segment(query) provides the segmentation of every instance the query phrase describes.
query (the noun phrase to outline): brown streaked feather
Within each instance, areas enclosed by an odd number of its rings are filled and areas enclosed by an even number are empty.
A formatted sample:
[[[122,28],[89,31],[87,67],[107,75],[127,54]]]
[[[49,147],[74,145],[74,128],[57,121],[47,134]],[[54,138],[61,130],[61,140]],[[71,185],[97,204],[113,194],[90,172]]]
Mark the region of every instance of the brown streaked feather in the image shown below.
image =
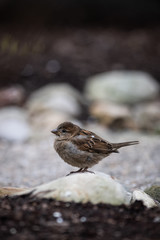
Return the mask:
[[[73,144],[77,144],[76,145],[79,150],[90,152],[106,154],[113,152],[115,152],[115,149],[113,149],[112,144],[109,143],[100,138],[96,138],[96,135],[91,132],[90,132],[91,134],[92,135],[88,137],[80,139],[76,138],[72,138],[71,140]],[[91,136],[95,136],[93,137],[95,138],[91,137]]]
[[[71,138],[72,143],[76,145],[79,150],[85,151],[93,153],[97,153],[108,154],[113,153],[111,152],[119,153],[117,149],[126,146],[134,145],[139,143],[138,141],[134,141],[118,143],[110,143],[101,138],[94,133],[89,131],[84,130],[86,129],[81,129],[80,131],[80,135],[83,136],[89,136],[81,139],[77,138]]]

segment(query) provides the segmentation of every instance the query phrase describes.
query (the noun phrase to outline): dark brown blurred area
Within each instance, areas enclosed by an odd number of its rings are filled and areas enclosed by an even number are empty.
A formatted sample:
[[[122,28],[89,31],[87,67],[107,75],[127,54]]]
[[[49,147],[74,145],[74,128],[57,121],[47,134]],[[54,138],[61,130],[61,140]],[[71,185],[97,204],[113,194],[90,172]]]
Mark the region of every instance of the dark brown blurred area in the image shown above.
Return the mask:
[[[90,0],[76,1],[70,0],[66,1],[50,0],[28,1],[16,0],[0,0],[0,87],[11,86],[15,84],[19,84],[25,87],[28,94],[34,90],[50,82],[68,82],[80,90],[82,90],[87,77],[103,71],[124,69],[145,71],[150,73],[155,77],[157,81],[160,81],[160,71],[159,67],[160,55],[160,2],[155,0],[141,1],[114,0],[110,1],[100,0]]]
[[[19,0],[1,0],[0,5],[0,18],[1,22],[9,24],[26,25],[30,25],[32,26],[36,24],[42,26],[42,25],[46,27],[59,25],[66,26],[81,26],[88,25],[93,26],[97,25],[106,26],[111,25],[120,26],[120,25],[129,27],[137,26],[137,27],[146,25],[159,24],[160,20],[160,2],[157,0],[133,0],[129,1],[125,0],[85,0],[78,1],[70,0],[66,1],[62,0],[34,0],[36,1],[29,0],[25,1]]]

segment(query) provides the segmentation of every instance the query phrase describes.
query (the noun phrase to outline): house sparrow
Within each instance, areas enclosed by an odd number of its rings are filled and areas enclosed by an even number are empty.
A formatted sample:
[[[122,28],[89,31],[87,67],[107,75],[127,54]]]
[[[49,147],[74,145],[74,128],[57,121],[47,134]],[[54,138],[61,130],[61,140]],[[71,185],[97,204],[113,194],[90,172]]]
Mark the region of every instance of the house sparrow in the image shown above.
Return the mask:
[[[50,132],[56,135],[56,138],[54,143],[54,147],[57,152],[62,159],[69,164],[76,167],[79,167],[79,169],[80,170],[69,173],[84,172],[92,172],[87,169],[98,163],[99,161],[108,156],[112,153],[118,153],[118,149],[122,147],[138,144],[139,142],[138,141],[134,141],[118,143],[111,143],[103,139],[94,133],[90,131],[83,129],[76,125],[70,122],[65,122],[61,124],[58,127]]]

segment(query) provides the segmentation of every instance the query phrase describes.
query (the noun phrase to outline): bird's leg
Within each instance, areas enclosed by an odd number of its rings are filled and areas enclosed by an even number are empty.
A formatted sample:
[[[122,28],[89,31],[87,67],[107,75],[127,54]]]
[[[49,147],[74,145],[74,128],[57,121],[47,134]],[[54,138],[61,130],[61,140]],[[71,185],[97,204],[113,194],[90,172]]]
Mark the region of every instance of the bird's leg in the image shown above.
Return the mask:
[[[78,173],[83,171],[83,168],[78,169],[77,171],[73,171],[66,175],[67,176],[72,175],[70,174]]]
[[[89,167],[86,167],[82,170],[80,171],[84,173],[85,172],[87,172],[95,174],[93,171],[89,171],[88,168]]]
[[[88,168],[89,167],[84,167],[86,168],[81,168],[76,171],[73,171],[66,175],[67,176],[68,176],[75,173],[83,173],[87,172],[95,174],[93,171],[89,171]]]

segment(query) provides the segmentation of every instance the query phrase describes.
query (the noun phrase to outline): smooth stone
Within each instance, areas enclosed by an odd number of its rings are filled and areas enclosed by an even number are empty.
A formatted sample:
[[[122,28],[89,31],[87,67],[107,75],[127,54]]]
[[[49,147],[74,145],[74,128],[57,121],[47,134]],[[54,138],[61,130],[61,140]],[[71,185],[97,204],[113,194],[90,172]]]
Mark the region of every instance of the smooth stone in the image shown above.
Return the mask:
[[[90,202],[94,204],[101,203],[105,203],[114,205],[129,204],[130,200],[130,195],[120,183],[116,180],[114,180],[111,176],[98,172],[94,173],[96,174],[90,173],[78,173],[63,177],[48,183],[42,185],[30,190],[31,194],[32,196],[42,198],[49,198],[54,199],[60,201],[72,202],[73,201],[78,203],[79,202],[83,203]]]
[[[32,188],[26,189],[28,188],[16,188],[6,187],[0,188],[0,199],[6,196],[10,197],[28,195],[32,198],[40,198],[53,199],[59,201],[70,202],[83,203],[90,202],[94,204],[102,203],[114,205],[121,205],[123,204],[128,205],[132,204],[136,201],[142,201],[147,208],[158,207],[160,206],[160,204],[143,191],[139,189],[133,191],[133,194],[126,191],[122,184],[121,184],[115,179],[108,175],[101,172],[95,172],[95,174],[91,173],[78,173],[63,177],[45,184]]]
[[[148,194],[141,190],[137,190],[133,191],[131,202],[132,203],[138,200],[138,201],[142,201],[144,205],[148,208],[156,207],[159,205],[154,201],[155,200],[148,195]]]
[[[159,92],[159,86],[155,79],[149,74],[145,72],[137,71],[126,71],[122,70],[124,71],[114,71],[98,74],[87,79],[87,82],[85,88],[85,96],[90,100],[103,100],[112,101],[120,103],[129,103],[131,104],[136,103],[141,101],[153,99],[158,96]]]
[[[27,120],[27,116],[25,111],[21,108],[17,107],[7,107],[0,110],[0,138],[3,139],[10,141],[14,141],[21,142],[25,141],[29,139],[31,135],[31,130],[29,124]]]
[[[84,101],[82,97],[78,91],[68,84],[50,84],[34,92],[30,97],[26,105],[28,110],[31,115],[34,115],[40,112],[49,110],[52,111],[56,111],[63,112],[67,114],[72,116],[76,116],[80,114],[81,112],[81,103]]]

